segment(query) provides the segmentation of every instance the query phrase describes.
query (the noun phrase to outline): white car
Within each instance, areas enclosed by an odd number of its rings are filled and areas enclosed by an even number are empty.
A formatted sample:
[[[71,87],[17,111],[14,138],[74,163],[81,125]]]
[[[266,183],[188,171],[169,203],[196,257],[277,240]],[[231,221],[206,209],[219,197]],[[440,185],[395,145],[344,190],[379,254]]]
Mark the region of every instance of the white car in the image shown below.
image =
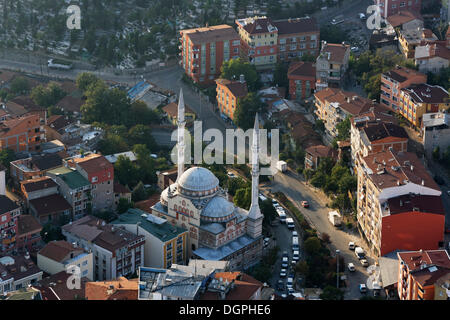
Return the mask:
[[[300,258],[299,255],[299,251],[295,251],[294,250],[292,259],[294,262],[298,262]]]
[[[450,196],[450,190],[447,191],[448,196]]]
[[[348,266],[348,268],[350,272],[354,272],[356,270],[354,264],[353,263],[349,263]]]
[[[283,257],[282,260],[282,268],[286,268],[287,270],[289,261],[288,257]]]
[[[368,261],[365,259],[361,259],[360,262],[361,263],[363,267],[368,267],[369,265]]]
[[[363,20],[367,19],[364,13],[359,13],[358,15],[361,20]]]
[[[293,288],[293,279],[292,277],[288,277],[286,286],[289,290],[289,288]]]
[[[228,177],[233,178],[237,177],[236,176],[233,172],[229,171],[230,172],[227,172]]]
[[[293,230],[295,231],[292,231],[292,236],[294,237],[298,237],[298,235],[297,231]]]
[[[282,277],[283,278],[287,276],[287,269],[283,268],[284,269],[281,269],[280,273],[280,277]]]
[[[356,246],[354,242],[349,242],[348,246],[350,250],[354,250]]]

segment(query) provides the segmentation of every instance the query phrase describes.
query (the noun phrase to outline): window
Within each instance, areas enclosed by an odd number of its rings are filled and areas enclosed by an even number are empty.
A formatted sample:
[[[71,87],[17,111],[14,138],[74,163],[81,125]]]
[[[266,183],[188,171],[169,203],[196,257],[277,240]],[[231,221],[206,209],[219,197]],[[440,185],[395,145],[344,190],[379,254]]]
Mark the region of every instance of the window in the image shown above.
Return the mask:
[[[85,266],[89,263],[87,261],[83,261],[82,266]]]
[[[280,44],[285,44],[286,43],[286,39],[285,38],[281,38],[283,39],[280,39]]]

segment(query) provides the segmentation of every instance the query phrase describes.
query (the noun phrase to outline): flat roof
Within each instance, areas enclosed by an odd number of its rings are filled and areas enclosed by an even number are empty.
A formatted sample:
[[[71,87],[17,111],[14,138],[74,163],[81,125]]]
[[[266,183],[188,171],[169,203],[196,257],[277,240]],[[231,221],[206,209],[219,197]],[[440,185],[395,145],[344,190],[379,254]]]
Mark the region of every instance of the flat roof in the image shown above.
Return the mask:
[[[179,227],[173,226],[166,222],[161,223],[160,218],[153,216],[142,210],[133,208],[135,209],[130,209],[125,213],[120,215],[119,218],[111,222],[111,224],[126,225],[130,224],[135,225],[139,222],[139,226],[162,241],[162,242],[166,242],[173,239],[186,232],[188,230]],[[147,219],[150,217],[151,220]]]

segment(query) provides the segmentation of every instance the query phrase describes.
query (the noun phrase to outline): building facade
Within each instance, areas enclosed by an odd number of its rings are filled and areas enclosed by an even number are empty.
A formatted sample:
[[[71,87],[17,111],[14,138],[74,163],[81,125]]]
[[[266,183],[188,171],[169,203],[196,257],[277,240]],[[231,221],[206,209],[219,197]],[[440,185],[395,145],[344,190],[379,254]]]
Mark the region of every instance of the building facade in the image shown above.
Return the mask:
[[[379,257],[395,250],[416,250],[421,248],[429,250],[439,248],[443,243],[445,219],[445,211],[443,207],[441,196],[442,192],[415,154],[407,152],[396,152],[392,149],[376,153],[363,158],[357,168],[358,184],[357,217],[359,231],[373,252]]]
[[[241,79],[238,81],[232,81],[225,79],[220,78],[216,80],[216,97],[218,105],[219,111],[228,118],[232,120],[234,119],[234,113],[236,110],[238,102],[238,99],[244,98],[248,93],[247,83],[246,82],[243,75],[241,75]]]
[[[135,273],[143,263],[145,239],[144,235],[136,235],[116,226],[107,224],[105,221],[88,215],[78,220],[68,224],[62,227],[62,233],[70,243],[76,243],[77,246],[83,248],[87,251],[91,250],[94,256],[94,280],[99,281],[114,279]]]
[[[293,62],[289,67],[287,76],[289,81],[289,94],[291,99],[299,101],[309,98],[315,92],[316,72],[315,63],[309,62],[305,62],[302,61],[298,62]]]
[[[385,18],[398,13],[404,10],[408,10],[420,14],[422,6],[422,0],[374,0],[374,4],[379,5],[380,9],[381,16]]]
[[[426,156],[431,158],[433,153],[437,147],[440,155],[450,146],[450,115],[447,113],[443,113],[427,113],[423,115],[421,132],[422,136],[422,142]]]
[[[18,218],[22,211],[21,207],[4,195],[0,195],[0,230],[1,238],[0,252],[3,254],[11,253],[16,247],[16,242],[18,230]]]
[[[169,268],[173,264],[186,264],[188,259],[187,251],[188,233],[187,229],[180,228],[167,223],[167,220],[150,215],[143,211],[138,209],[129,209],[127,213],[120,214],[120,217],[111,223],[120,227],[124,227],[128,231],[137,234],[145,236],[144,257],[144,263],[146,267],[161,268]]]
[[[414,251],[398,252],[398,278],[397,289],[400,300],[438,300],[435,294],[436,286],[442,278],[446,278],[448,282],[450,271],[450,258],[447,250],[420,250]],[[444,288],[446,296],[448,291],[448,283],[446,288]]]
[[[181,43],[180,47],[181,51],[181,65],[185,71],[186,75],[191,78],[194,82],[202,84],[211,83],[220,75],[220,70],[223,62],[232,59],[238,58],[240,53],[240,40],[239,36],[231,26],[224,25],[189,29],[180,31],[181,38],[180,39]]]
[[[381,81],[380,104],[385,106],[396,112],[398,112],[400,108],[401,100],[400,96],[401,94],[401,89],[405,88],[412,85],[426,83],[427,81],[427,75],[412,69],[406,68],[407,67],[396,66],[395,68],[387,72],[381,74]]]
[[[350,45],[344,44],[345,43],[339,44],[327,43],[326,41],[322,41],[321,51],[316,60],[316,90],[319,91],[329,87],[340,88],[346,72],[348,68],[348,63],[350,55]]]
[[[39,152],[41,143],[45,141],[45,131],[43,127],[44,123],[41,123],[41,118],[39,114],[31,114],[18,118],[4,121],[0,123],[0,150],[5,149],[12,149],[14,152],[31,151]]]

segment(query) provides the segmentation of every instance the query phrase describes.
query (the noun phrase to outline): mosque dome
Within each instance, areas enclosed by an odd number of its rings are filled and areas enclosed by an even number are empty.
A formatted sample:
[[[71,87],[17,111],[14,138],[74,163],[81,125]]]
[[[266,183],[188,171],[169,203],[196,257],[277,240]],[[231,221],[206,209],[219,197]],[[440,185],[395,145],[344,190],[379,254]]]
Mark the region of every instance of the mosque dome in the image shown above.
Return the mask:
[[[219,188],[219,181],[217,177],[209,170],[205,168],[201,167],[192,167],[185,171],[178,180],[178,191],[183,194],[187,196],[194,196],[198,197],[205,196],[213,194],[217,192]]]
[[[234,204],[221,196],[215,196],[210,200],[203,210],[201,214],[201,219],[204,220],[214,222],[221,222],[230,219],[233,215],[235,208]]]

